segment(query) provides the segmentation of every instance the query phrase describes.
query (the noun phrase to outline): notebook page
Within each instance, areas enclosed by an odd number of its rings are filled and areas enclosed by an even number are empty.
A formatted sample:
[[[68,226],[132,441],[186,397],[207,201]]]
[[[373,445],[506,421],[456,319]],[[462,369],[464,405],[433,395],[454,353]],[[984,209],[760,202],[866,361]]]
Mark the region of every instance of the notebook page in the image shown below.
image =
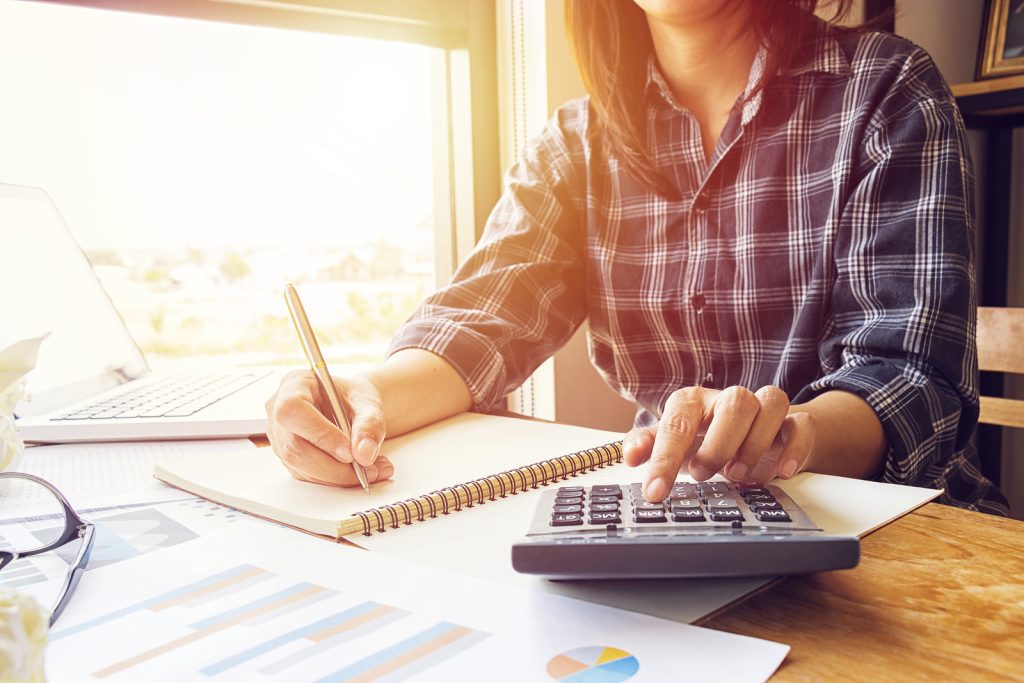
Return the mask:
[[[385,442],[381,452],[395,464],[394,479],[373,484],[369,495],[360,488],[335,488],[294,480],[269,448],[225,454],[215,458],[195,457],[157,463],[156,477],[178,487],[230,506],[320,534],[334,535],[339,521],[355,513],[525,465],[610,443],[621,438],[620,433],[511,418],[468,413],[460,415]]]

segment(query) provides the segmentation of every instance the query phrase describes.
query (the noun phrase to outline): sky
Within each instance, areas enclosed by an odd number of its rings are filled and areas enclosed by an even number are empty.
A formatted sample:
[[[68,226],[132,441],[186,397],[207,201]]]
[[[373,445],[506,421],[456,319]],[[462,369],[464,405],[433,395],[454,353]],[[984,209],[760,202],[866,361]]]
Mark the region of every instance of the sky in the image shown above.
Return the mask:
[[[0,182],[44,187],[50,193],[78,240],[86,249],[219,248],[241,245],[313,246],[364,243],[378,237],[402,242],[410,227],[432,219],[432,152],[430,107],[429,48],[399,43],[11,0],[0,2]]]

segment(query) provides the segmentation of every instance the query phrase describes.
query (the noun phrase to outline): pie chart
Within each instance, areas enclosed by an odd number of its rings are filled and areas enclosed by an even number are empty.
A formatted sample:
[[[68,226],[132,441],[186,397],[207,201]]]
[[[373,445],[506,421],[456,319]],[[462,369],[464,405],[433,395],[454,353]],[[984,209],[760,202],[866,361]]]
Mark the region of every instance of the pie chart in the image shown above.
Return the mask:
[[[632,678],[639,669],[639,661],[628,652],[613,647],[599,646],[591,646],[573,649],[557,655],[548,662],[547,672],[553,679],[567,683],[618,683]]]

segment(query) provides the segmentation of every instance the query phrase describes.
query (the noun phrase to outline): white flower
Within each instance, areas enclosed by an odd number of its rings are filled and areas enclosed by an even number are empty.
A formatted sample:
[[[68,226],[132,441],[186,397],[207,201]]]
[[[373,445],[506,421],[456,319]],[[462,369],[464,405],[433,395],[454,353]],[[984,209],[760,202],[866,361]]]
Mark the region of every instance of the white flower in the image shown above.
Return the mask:
[[[34,367],[39,348],[43,338],[36,338],[19,341],[0,351],[0,472],[14,464],[16,457],[24,451],[24,444],[14,424],[13,411],[17,403],[24,398],[24,383],[23,376]]]
[[[0,586],[0,683],[45,683],[44,658],[48,627],[48,616],[31,596],[17,592],[5,586]]]

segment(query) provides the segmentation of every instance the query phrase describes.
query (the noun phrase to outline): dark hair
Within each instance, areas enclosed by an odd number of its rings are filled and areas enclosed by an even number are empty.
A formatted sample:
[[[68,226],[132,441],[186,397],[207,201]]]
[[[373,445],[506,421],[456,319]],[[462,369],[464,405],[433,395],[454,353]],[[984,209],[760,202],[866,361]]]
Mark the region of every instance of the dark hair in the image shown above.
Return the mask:
[[[658,193],[669,197],[675,194],[669,181],[658,173],[648,147],[643,91],[646,84],[646,68],[654,49],[644,11],[631,0],[566,0],[565,24],[571,46],[605,142],[621,163],[633,176]],[[791,64],[806,43],[805,38],[816,23],[814,13],[819,5],[833,4],[835,8],[831,21],[837,22],[848,16],[853,0],[730,0],[731,4],[746,2],[750,26],[767,49],[766,76]]]

